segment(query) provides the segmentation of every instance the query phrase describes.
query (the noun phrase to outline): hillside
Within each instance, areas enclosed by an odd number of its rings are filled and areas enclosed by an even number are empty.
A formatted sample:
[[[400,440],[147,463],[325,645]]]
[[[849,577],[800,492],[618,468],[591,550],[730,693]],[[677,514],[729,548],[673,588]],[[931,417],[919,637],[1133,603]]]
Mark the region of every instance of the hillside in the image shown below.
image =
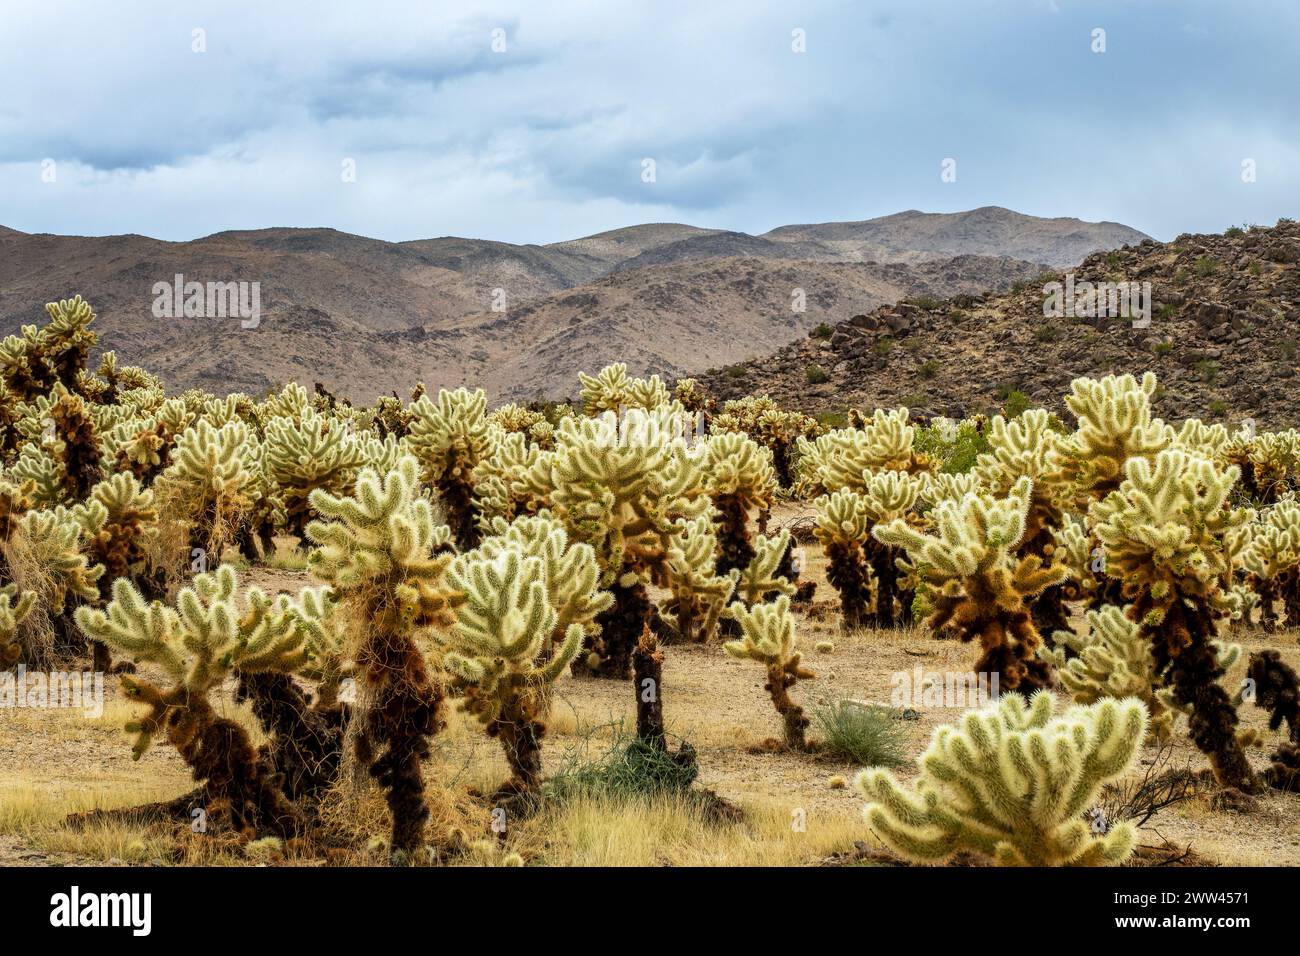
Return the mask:
[[[905,404],[923,414],[959,415],[996,407],[1011,388],[1023,391],[1034,403],[1062,410],[1061,399],[1074,376],[1155,370],[1162,385],[1156,408],[1165,417],[1254,418],[1262,428],[1300,424],[1300,411],[1292,400],[1300,339],[1300,225],[1284,220],[1274,227],[1222,235],[1183,235],[1167,245],[1149,239],[1129,248],[1090,255],[1072,271],[1076,281],[1150,281],[1154,305],[1150,328],[1134,328],[1131,320],[1119,318],[1044,318],[1044,283],[1065,280],[1062,273],[1046,274],[1010,292],[955,296],[943,301],[884,306],[841,319],[826,338],[807,337],[753,362],[713,370],[700,379],[720,399],[765,392],[781,402],[815,413]],[[827,381],[810,384],[810,367],[826,372]]]
[[[190,387],[257,392],[290,380],[321,383],[360,402],[422,380],[432,385],[482,381],[495,399],[571,394],[578,370],[625,359],[638,371],[677,375],[761,355],[788,343],[822,322],[911,296],[984,291],[1031,276],[1082,228],[1092,243],[1108,235],[1076,220],[1040,220],[1001,210],[926,217],[924,231],[911,213],[858,223],[784,227],[762,237],[671,223],[644,224],[550,245],[524,245],[451,237],[392,243],[333,230],[280,228],[225,232],[188,242],[167,242],[137,235],[86,237],[28,234],[0,227],[0,332],[7,335],[43,318],[43,303],[79,292],[96,306],[101,348],[116,350],[123,361],[158,368],[172,389]],[[153,284],[178,275],[189,281],[258,281],[263,319],[256,330],[244,330],[232,319],[155,318]],[[806,312],[791,309],[796,288],[806,291]],[[1011,226],[1026,230],[1030,238],[1013,240]],[[505,312],[493,311],[494,300],[504,298]]]
[[[965,254],[1010,256],[1062,267],[1074,264],[1092,252],[1136,244],[1150,237],[1136,230],[1114,222],[1088,223],[1075,218],[1037,218],[999,207],[983,207],[969,211],[950,214],[932,214],[911,210],[867,221],[782,226],[763,235],[764,239],[822,251],[843,261],[856,258],[906,262]]]

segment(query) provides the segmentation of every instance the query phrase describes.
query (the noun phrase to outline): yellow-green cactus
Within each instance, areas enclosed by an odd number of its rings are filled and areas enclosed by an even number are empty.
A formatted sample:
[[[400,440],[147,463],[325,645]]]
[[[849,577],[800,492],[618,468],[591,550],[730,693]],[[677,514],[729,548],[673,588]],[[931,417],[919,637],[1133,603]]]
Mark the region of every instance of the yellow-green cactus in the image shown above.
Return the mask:
[[[754,550],[749,531],[751,516],[770,510],[777,491],[776,477],[771,464],[771,453],[747,436],[735,432],[711,435],[700,447],[701,463],[709,495],[717,512],[716,526],[720,551],[717,561],[717,572],[722,575],[745,567],[753,560]]]
[[[120,677],[127,695],[148,706],[147,712],[126,726],[135,735],[134,754],[139,759],[157,735],[164,734],[215,800],[227,805],[235,828],[291,835],[301,828],[300,816],[286,800],[267,765],[254,750],[246,732],[237,722],[219,715],[207,697],[232,673],[293,672],[311,659],[313,642],[329,602],[323,589],[305,590],[296,599],[283,595],[273,600],[255,586],[239,594],[238,574],[230,565],[222,565],[216,572],[199,574],[178,594],[175,607],[145,600],[130,581],[121,577],[114,583],[113,599],[103,611],[84,607],[76,612],[76,621],[89,639],[100,642],[140,663],[154,664],[168,678],[166,687],[134,674]]]
[[[714,433],[733,432],[743,433],[768,448],[772,454],[773,466],[780,487],[789,489],[795,482],[796,454],[799,440],[814,437],[822,431],[816,419],[799,412],[781,409],[767,395],[728,401],[721,412],[712,419],[711,428]]]
[[[288,533],[304,536],[307,522],[313,517],[308,500],[312,491],[319,489],[336,494],[350,486],[366,458],[363,446],[346,428],[340,420],[308,410],[296,417],[280,416],[270,419],[265,426],[264,465],[266,472],[278,487],[286,509]]]
[[[774,536],[759,535],[755,540],[755,555],[749,564],[741,571],[736,583],[736,598],[748,608],[762,602],[769,602],[781,595],[793,597],[797,590],[796,586],[781,572],[790,543],[790,532],[784,529]]]
[[[1154,672],[1154,660],[1149,643],[1141,633],[1137,623],[1126,616],[1123,609],[1109,605],[1087,613],[1088,632],[1081,636],[1071,632],[1056,632],[1054,649],[1042,649],[1041,654],[1055,667],[1058,681],[1076,703],[1089,704],[1107,698],[1121,699],[1131,697],[1142,701],[1149,713],[1148,735],[1155,740],[1165,740],[1172,732],[1173,716],[1157,694],[1162,685]],[[1066,648],[1074,652],[1074,656],[1067,655]]]
[[[1124,480],[1114,492],[1093,506],[1089,515],[1104,547],[1107,573],[1122,580],[1125,598],[1132,602],[1128,612],[1152,646],[1156,677],[1165,683],[1176,706],[1192,708],[1191,732],[1193,741],[1209,758],[1216,777],[1221,783],[1256,792],[1261,786],[1237,739],[1238,713],[1218,681],[1223,673],[1216,647],[1217,620],[1229,606],[1225,593],[1232,583],[1233,558],[1246,534],[1247,511],[1229,507],[1229,495],[1240,474],[1234,465],[1224,469],[1212,461],[1174,447],[1157,453],[1153,461],[1140,456],[1127,461]]]
[[[1068,569],[1062,564],[1045,565],[1038,555],[1017,553],[1026,530],[1033,481],[1022,476],[1004,499],[981,494],[969,494],[959,501],[942,501],[930,516],[934,533],[926,533],[901,520],[874,527],[876,539],[904,549],[915,573],[927,587],[935,610],[928,623],[936,630],[951,626],[963,641],[978,640],[984,652],[974,668],[978,674],[999,674],[999,686],[1005,690],[1035,690],[1050,684],[1050,670],[1036,654],[1042,639],[1028,611],[1028,600],[1065,577]]]
[[[593,377],[580,372],[581,396],[585,412],[589,417],[608,412],[618,413],[627,409],[649,410],[669,404],[669,395],[659,376],[653,375],[648,379],[637,379],[628,377],[626,363],[616,363],[605,367]]]
[[[869,609],[873,600],[868,555],[865,547],[873,526],[866,497],[853,490],[841,489],[815,500],[817,519],[814,534],[823,547],[828,561],[827,578],[840,596],[842,629],[847,632],[865,626]]]
[[[690,521],[681,520],[682,532],[674,537],[670,546],[668,560],[669,586],[672,597],[663,605],[662,616],[679,641],[691,643],[705,643],[715,635],[720,617],[735,589],[740,572],[734,569],[722,574],[717,571],[718,542],[710,519],[705,515]]]
[[[747,607],[741,602],[732,603],[729,614],[739,623],[742,639],[724,644],[725,653],[735,658],[754,660],[764,665],[767,678],[764,686],[783,721],[785,743],[790,749],[800,751],[807,750],[806,730],[809,722],[802,709],[790,696],[789,689],[800,680],[814,678],[815,674],[803,666],[788,595],[780,595],[775,601]]]
[[[318,545],[308,558],[314,574],[333,586],[340,602],[351,608],[356,634],[350,651],[370,703],[357,754],[384,789],[392,818],[392,849],[403,857],[419,848],[429,812],[423,798],[422,762],[429,754],[429,737],[442,727],[442,689],[431,680],[415,637],[423,628],[446,628],[461,597],[443,581],[453,556],[446,548],[451,532],[434,522],[432,504],[419,494],[420,465],[414,457],[406,456],[386,475],[365,467],[359,474],[353,496],[339,497],[319,489],[311,493],[310,504],[323,518],[307,525],[307,537]]]
[[[1150,458],[1173,443],[1175,436],[1174,429],[1152,416],[1150,401],[1157,387],[1156,375],[1148,371],[1139,382],[1131,375],[1109,375],[1099,379],[1082,377],[1074,380],[1064,402],[1078,420],[1077,428],[1058,452],[1065,477],[1073,482],[1077,493],[1085,500],[1102,498],[1123,481],[1126,462],[1132,458]]]
[[[181,522],[187,530],[189,548],[203,551],[215,562],[225,546],[232,542],[251,509],[257,476],[249,466],[250,451],[257,439],[242,421],[232,420],[218,427],[202,418],[178,437],[168,465],[155,484],[161,510],[169,518]]]
[[[979,853],[1004,866],[1117,865],[1135,849],[1135,831],[1127,821],[1102,821],[1096,830],[1086,816],[1103,785],[1124,775],[1138,758],[1148,719],[1140,700],[1106,700],[1087,707],[1074,706],[1056,715],[1051,693],[1039,692],[1026,701],[1014,693],[983,709],[966,713],[960,726],[939,726],[920,760],[921,777],[909,792],[890,771],[880,768],[862,771],[857,784],[868,801],[863,817],[888,848],[909,861],[938,864],[963,851]]]
[[[411,419],[408,447],[422,465],[424,480],[436,489],[457,546],[463,551],[477,545],[480,533],[474,500],[476,492],[474,474],[477,466],[492,455],[502,436],[501,429],[486,418],[486,394],[480,389],[472,392],[463,388],[450,392],[440,389],[436,403],[423,395],[409,407]]]
[[[581,649],[585,628],[612,598],[596,589],[597,571],[592,550],[584,544],[568,545],[563,529],[551,521],[548,529],[538,520],[529,531],[512,536],[508,530],[487,547],[456,557],[447,575],[448,586],[465,594],[454,624],[439,637],[446,650],[442,663],[453,679],[452,687],[462,695],[462,706],[484,724],[489,735],[500,738],[513,774],[511,789],[523,792],[535,791],[541,775],[541,744],[549,702],[549,688]],[[573,607],[584,607],[581,617],[562,625],[557,596],[573,618]]]
[[[0,590],[0,671],[5,670],[20,662],[23,656],[23,651],[17,635],[19,625],[32,610],[36,597],[33,593],[19,590],[16,585],[10,584]]]

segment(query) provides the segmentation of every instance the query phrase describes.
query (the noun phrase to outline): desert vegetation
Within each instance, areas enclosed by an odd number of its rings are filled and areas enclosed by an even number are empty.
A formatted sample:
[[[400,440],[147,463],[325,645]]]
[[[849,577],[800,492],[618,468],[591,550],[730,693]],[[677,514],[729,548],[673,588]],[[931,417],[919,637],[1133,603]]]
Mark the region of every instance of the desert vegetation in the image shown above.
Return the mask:
[[[717,404],[697,382],[634,377],[620,364],[581,377],[577,403],[490,406],[480,389],[430,390],[362,406],[293,384],[260,396],[170,393],[151,372],[99,357],[92,308],[79,298],[49,305],[49,322],[0,342],[0,729],[25,758],[0,770],[0,850],[129,862],[479,864],[612,863],[773,863],[1131,865],[1185,858],[1262,863],[1240,840],[1259,821],[1275,821],[1285,861],[1300,861],[1300,709],[1300,433],[1159,418],[1155,373],[1075,379],[1058,413],[1013,402],[996,416],[918,421],[907,407],[852,410],[834,428],[760,394]],[[1122,796],[1149,753],[1177,747],[1178,798],[1153,807]],[[96,717],[50,705],[56,676],[86,672],[106,681]],[[60,784],[47,768],[54,742],[109,769]],[[953,678],[992,695],[944,701]],[[155,770],[148,778],[115,767],[119,753]],[[933,673],[911,682],[913,657]]]

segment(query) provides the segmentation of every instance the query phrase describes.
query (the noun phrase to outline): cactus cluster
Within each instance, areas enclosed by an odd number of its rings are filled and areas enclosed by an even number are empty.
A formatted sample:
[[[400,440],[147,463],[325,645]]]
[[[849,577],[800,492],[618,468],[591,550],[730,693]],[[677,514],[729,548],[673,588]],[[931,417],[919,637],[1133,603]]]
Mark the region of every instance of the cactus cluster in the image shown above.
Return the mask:
[[[922,774],[911,792],[887,769],[864,770],[857,784],[869,802],[864,812],[869,826],[889,848],[904,858],[924,863],[942,862],[962,851],[977,853],[1005,866],[1100,865],[1120,863],[1133,852],[1136,841],[1132,825],[1122,821],[1105,824],[1096,832],[1084,813],[1093,807],[1102,785],[1125,774],[1137,758],[1147,719],[1145,707],[1138,700],[1106,700],[1056,713],[1052,694],[1040,691],[1028,699],[1013,693],[983,710],[966,713],[960,726],[940,726],[918,762]]]

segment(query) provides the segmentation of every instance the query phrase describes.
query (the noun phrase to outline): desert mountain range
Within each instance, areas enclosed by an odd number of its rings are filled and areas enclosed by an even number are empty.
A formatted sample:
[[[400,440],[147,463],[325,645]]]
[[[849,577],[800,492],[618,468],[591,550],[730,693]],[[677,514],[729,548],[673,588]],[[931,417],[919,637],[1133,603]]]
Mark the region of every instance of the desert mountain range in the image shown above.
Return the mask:
[[[865,221],[782,226],[759,236],[676,224],[646,224],[543,246],[449,237],[393,243],[326,229],[281,228],[226,232],[187,242],[168,242],[136,235],[86,237],[28,234],[0,226],[0,331],[8,335],[43,319],[43,303],[80,293],[96,307],[101,348],[115,350],[123,363],[147,365],[174,391],[190,387],[258,394],[289,381],[318,383],[362,403],[393,389],[404,395],[418,380],[437,386],[483,385],[494,401],[567,396],[576,391],[576,373],[618,360],[635,372],[677,376],[766,356],[818,327],[909,298],[937,298],[1001,290],[1094,253],[1144,241],[1146,235],[1118,223],[1036,218],[993,206],[954,214],[907,212]],[[244,329],[236,318],[159,318],[153,314],[153,286],[179,274],[188,282],[259,282],[262,316],[257,329]]]
[[[1300,406],[1294,398],[1300,359],[1300,223],[1283,219],[1274,227],[1233,228],[1222,234],[1185,234],[1166,244],[1148,240],[1120,249],[1095,253],[1070,270],[1076,282],[1150,283],[1150,320],[1092,315],[1044,316],[1044,286],[1067,279],[1060,268],[1005,290],[886,305],[849,317],[753,361],[718,368],[698,378],[718,400],[767,393],[779,403],[815,413],[907,405],[916,415],[941,414],[956,417],[999,409],[1015,391],[1032,404],[1065,412],[1062,399],[1074,377],[1154,371],[1160,379],[1154,409],[1169,422],[1191,417],[1237,423],[1252,418],[1260,429],[1300,426]]]

